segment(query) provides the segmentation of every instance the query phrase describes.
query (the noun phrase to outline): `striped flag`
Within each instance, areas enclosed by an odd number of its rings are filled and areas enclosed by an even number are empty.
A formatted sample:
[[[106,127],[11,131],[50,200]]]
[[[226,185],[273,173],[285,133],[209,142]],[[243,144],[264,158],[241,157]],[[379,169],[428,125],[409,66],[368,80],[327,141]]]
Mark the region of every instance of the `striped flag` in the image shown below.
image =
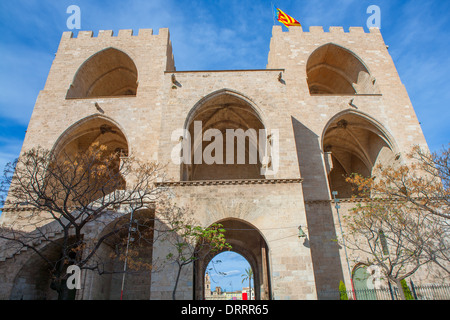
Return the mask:
[[[274,7],[277,20],[282,23],[287,27],[289,28],[291,26],[301,26],[301,25],[297,20],[292,17],[288,15],[278,8]]]

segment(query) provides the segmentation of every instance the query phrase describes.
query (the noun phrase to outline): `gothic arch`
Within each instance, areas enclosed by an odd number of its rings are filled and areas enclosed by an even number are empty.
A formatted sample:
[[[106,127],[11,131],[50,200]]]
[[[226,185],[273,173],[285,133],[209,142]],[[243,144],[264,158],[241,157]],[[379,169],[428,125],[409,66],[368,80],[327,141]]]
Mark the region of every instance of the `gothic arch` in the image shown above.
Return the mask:
[[[352,270],[352,280],[355,291],[356,299],[359,300],[377,300],[376,293],[375,291],[369,289],[368,285],[368,281],[371,276],[368,269],[370,267],[364,263],[357,263]]]
[[[253,100],[244,94],[232,89],[224,88],[213,92],[207,95],[202,98],[192,107],[187,116],[184,125],[184,129],[188,129],[190,123],[192,122],[196,112],[201,107],[209,101],[218,97],[222,95],[227,95],[235,97],[247,103],[253,110],[256,115],[263,125],[265,125],[264,116],[263,112],[256,104]]]
[[[343,47],[333,43],[328,43],[317,48],[309,57],[306,66],[307,82],[311,94],[345,94],[349,95],[360,94],[371,94],[379,92],[375,85],[375,79],[372,77],[368,68],[360,58],[353,52]]]
[[[225,234],[226,241],[232,246],[231,250],[243,256],[249,263],[253,271],[254,276],[255,300],[266,299],[270,299],[271,297],[269,250],[268,244],[260,230],[248,222],[240,219],[232,218],[227,218],[216,222],[222,224],[226,231]],[[199,253],[199,259],[195,261],[194,270],[195,299],[204,299],[204,276],[206,271],[206,267],[213,257],[221,252],[212,253],[206,251]]]
[[[353,173],[358,173],[367,177],[372,176],[378,164],[383,164],[385,165],[394,164],[397,159],[397,146],[391,134],[375,119],[361,112],[350,110],[346,110],[337,114],[329,120],[323,131],[321,144],[324,155],[328,178],[329,186],[331,191],[338,191],[338,197],[343,198],[349,198],[352,194],[351,186],[345,182],[345,177]]]
[[[41,247],[36,249],[39,253],[30,250],[28,255],[15,277],[9,299],[12,300],[58,300],[58,293],[51,288],[52,277],[51,272],[51,267],[50,263],[55,267],[58,263],[62,263],[61,254],[63,238],[57,238],[47,242],[46,244]],[[75,299],[75,291],[72,291],[68,298]]]
[[[94,114],[95,115],[88,116],[78,121],[65,130],[57,139],[52,149],[53,153],[57,155],[65,148],[76,140],[86,138],[90,135],[90,144],[95,141],[95,136],[99,137],[106,134],[109,136],[109,140],[118,147],[124,148],[124,154],[129,155],[130,153],[130,146],[128,142],[129,141],[122,126],[112,119],[104,115]],[[105,142],[105,139],[102,139],[98,142]],[[89,142],[85,142],[86,145]]]
[[[85,200],[96,200],[105,192],[109,193],[115,190],[123,190],[126,186],[125,178],[121,172],[121,168],[129,154],[128,141],[123,132],[113,121],[108,118],[101,115],[93,115],[80,120],[71,126],[62,133],[55,143],[52,149],[52,156],[55,163],[63,164],[67,162],[74,164],[79,162],[73,162],[76,158],[89,166],[76,174],[82,174],[83,170],[90,170],[91,166],[96,166],[94,162],[87,161],[85,155],[90,156],[89,152],[96,152],[101,149],[101,156],[105,159],[109,159],[107,162],[108,166],[107,171],[109,176],[108,181],[104,181],[99,184],[90,184],[89,193],[85,194]],[[61,182],[56,178],[55,183],[60,184]],[[87,179],[82,181],[87,183]],[[55,168],[61,168],[59,165]],[[76,177],[83,177],[81,175]]]
[[[109,47],[94,54],[83,63],[77,71],[68,90],[66,98],[86,98],[116,96],[136,96],[138,74],[136,66],[132,59],[124,52],[115,48]]]
[[[256,106],[252,100],[233,90],[223,88],[208,95],[197,102],[187,115],[184,127],[190,138],[190,164],[181,164],[181,180],[209,180],[244,179],[261,179],[266,178],[261,173],[260,147],[259,140],[265,127],[261,114],[261,110]],[[216,142],[214,138],[210,144],[204,142],[203,135],[206,131],[220,133],[223,140],[221,147],[222,153],[218,157],[214,151],[215,160],[220,159],[222,164],[215,162],[211,164],[203,163],[195,163],[195,154],[204,154],[204,150]],[[239,141],[233,145],[234,159],[233,163],[227,163],[228,159],[226,155],[227,145],[226,133],[228,129],[244,132],[245,146],[245,163],[239,163],[237,156],[243,150],[237,150]],[[195,124],[201,122],[202,133],[197,136]]]
[[[104,216],[102,221],[97,221],[98,232],[94,237],[94,243],[100,239],[104,239],[89,262],[92,265],[97,265],[99,269],[91,272],[90,276],[93,284],[90,288],[85,298],[97,300],[118,300],[122,297],[123,300],[144,300],[149,299],[150,295],[152,271],[147,266],[152,265],[153,249],[153,238],[155,215],[154,207],[150,206],[144,207],[134,212],[132,219],[130,213],[110,212]],[[126,254],[126,245],[129,236],[132,250],[132,258],[128,263],[125,278],[123,273],[124,267],[124,258]],[[124,290],[121,292],[122,280],[124,285]],[[130,262],[134,260],[134,265]]]

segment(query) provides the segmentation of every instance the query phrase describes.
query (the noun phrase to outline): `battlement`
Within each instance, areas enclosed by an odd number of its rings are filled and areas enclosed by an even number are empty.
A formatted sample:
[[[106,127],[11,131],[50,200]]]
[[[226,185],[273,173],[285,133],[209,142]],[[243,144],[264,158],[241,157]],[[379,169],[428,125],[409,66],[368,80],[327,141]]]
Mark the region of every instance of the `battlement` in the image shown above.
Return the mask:
[[[73,32],[69,31],[63,32],[62,40],[77,39],[91,39],[89,38],[98,39],[104,39],[110,37],[124,38],[137,37],[141,38],[160,37],[158,36],[169,37],[169,28],[160,28],[158,34],[154,34],[152,29],[139,29],[137,35],[135,35],[132,29],[123,29],[119,30],[117,36],[115,36],[113,30],[99,30],[97,36],[94,36],[94,31],[79,31],[77,36],[75,37]]]
[[[380,29],[374,27],[370,28],[368,33],[366,33],[363,27],[350,27],[347,33],[342,26],[330,26],[327,32],[324,30],[323,26],[310,26],[308,31],[304,31],[302,26],[296,26],[290,27],[288,31],[283,31],[282,26],[276,25],[278,26],[273,26],[273,34],[278,33],[309,33],[313,34],[324,33],[335,33],[356,34],[380,34]]]

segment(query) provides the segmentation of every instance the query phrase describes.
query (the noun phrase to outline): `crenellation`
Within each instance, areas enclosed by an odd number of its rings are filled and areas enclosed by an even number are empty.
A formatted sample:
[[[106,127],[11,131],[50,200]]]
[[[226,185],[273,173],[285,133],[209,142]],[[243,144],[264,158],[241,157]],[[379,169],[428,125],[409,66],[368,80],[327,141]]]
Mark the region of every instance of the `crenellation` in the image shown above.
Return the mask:
[[[103,38],[112,37],[114,35],[113,30],[100,30],[98,33],[98,38]]]
[[[72,39],[74,35],[72,31],[66,31],[62,33],[61,41],[68,39]]]
[[[310,26],[309,28],[309,32],[312,33],[323,33],[324,31],[323,26]]]
[[[343,27],[339,26],[330,26],[329,28],[329,32],[332,33],[344,33],[344,31]]]
[[[291,28],[290,26],[289,33],[297,34],[295,33],[302,33],[304,32],[302,26],[292,26]]]
[[[133,35],[133,30],[131,29],[121,29],[120,31],[119,29],[118,36],[119,38],[130,37],[134,36]]]
[[[379,28],[371,27],[367,33],[363,27],[349,27],[349,30],[347,31],[341,26],[330,26],[328,30],[329,31],[325,31],[323,26],[310,26],[309,31],[305,31],[303,27],[299,26],[293,26],[286,30],[281,27],[283,26],[273,26],[272,35],[280,33],[311,33],[315,34],[320,33],[335,33],[342,34],[342,33],[349,34],[371,34],[369,33],[379,34],[381,33]]]
[[[349,27],[349,33],[360,34],[365,34],[365,31],[363,27]]]
[[[160,28],[159,31],[158,36],[170,39],[170,33],[168,28]]]
[[[163,28],[159,29],[159,34],[154,34],[153,29],[149,28],[150,29],[139,29],[137,34],[135,35],[133,29],[121,29],[118,31],[117,38],[125,39],[126,38],[133,38],[137,37],[145,39],[149,39],[153,36],[158,37],[156,36],[168,37],[170,36],[168,28]],[[99,30],[96,36],[93,31],[79,31],[76,37],[72,31],[67,31],[63,32],[61,39],[63,40],[70,39],[86,39],[91,38],[95,39],[99,38],[101,39],[105,39],[109,37],[116,37],[113,30]]]
[[[80,39],[93,38],[93,31],[79,31],[78,34],[77,38]]]
[[[139,29],[138,34],[139,37],[146,38],[152,36],[153,36],[153,29]]]

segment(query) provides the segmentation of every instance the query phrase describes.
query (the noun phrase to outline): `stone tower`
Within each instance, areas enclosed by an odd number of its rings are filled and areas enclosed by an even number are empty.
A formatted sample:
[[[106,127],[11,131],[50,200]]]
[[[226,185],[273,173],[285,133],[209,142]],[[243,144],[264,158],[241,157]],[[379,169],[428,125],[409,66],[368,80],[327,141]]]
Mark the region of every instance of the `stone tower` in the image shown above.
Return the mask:
[[[274,26],[266,70],[176,71],[168,29],[160,29],[157,36],[150,30],[140,30],[136,36],[131,30],[121,30],[116,37],[109,31],[102,31],[94,38],[92,32],[80,32],[75,39],[70,31],[64,33],[43,90],[39,93],[21,152],[39,145],[46,149],[80,151],[101,136],[102,142],[142,159],[168,163],[166,172],[171,181],[163,184],[171,188],[178,202],[194,207],[197,221],[205,227],[219,221],[227,231],[226,236],[234,251],[245,257],[253,269],[256,299],[321,299],[321,291],[337,289],[340,279],[350,283],[343,249],[333,241],[339,233],[336,213],[332,202],[331,191],[338,191],[339,197],[349,199],[351,191],[342,176],[353,171],[369,175],[377,164],[407,161],[401,156],[415,144],[428,148],[409,98],[378,29],[365,33],[363,28],[351,28],[347,33],[340,27],[331,27],[327,33],[320,27],[313,27],[307,32],[296,26],[283,33],[281,26]],[[183,132],[194,137],[199,121],[201,133],[213,128],[224,135],[227,129],[242,130],[249,134],[245,155],[267,140],[271,148],[266,157],[242,164],[193,162],[179,164],[172,161],[172,153]],[[10,253],[4,249],[0,255],[1,299],[38,299],[52,297],[46,292],[45,271],[35,277],[38,260],[30,251]],[[131,298],[170,299],[174,273],[169,269],[152,275],[151,279],[130,284]],[[209,255],[182,274],[177,297],[183,299],[203,299],[206,266],[213,256]],[[112,277],[94,275],[84,272],[82,289],[76,294],[79,299],[117,299],[117,281]],[[191,139],[192,157],[198,149],[202,153],[209,147],[205,140]],[[4,227],[15,221],[15,210],[6,208],[1,218]],[[152,259],[165,255],[165,247],[156,247],[151,251]],[[266,136],[253,137],[248,129],[265,132]],[[350,199],[341,204],[344,212],[353,205]],[[300,224],[307,235],[306,239],[297,237]],[[99,236],[101,229],[84,235],[89,238]],[[46,250],[44,242],[37,245],[37,250]],[[263,171],[264,165],[274,170]]]

